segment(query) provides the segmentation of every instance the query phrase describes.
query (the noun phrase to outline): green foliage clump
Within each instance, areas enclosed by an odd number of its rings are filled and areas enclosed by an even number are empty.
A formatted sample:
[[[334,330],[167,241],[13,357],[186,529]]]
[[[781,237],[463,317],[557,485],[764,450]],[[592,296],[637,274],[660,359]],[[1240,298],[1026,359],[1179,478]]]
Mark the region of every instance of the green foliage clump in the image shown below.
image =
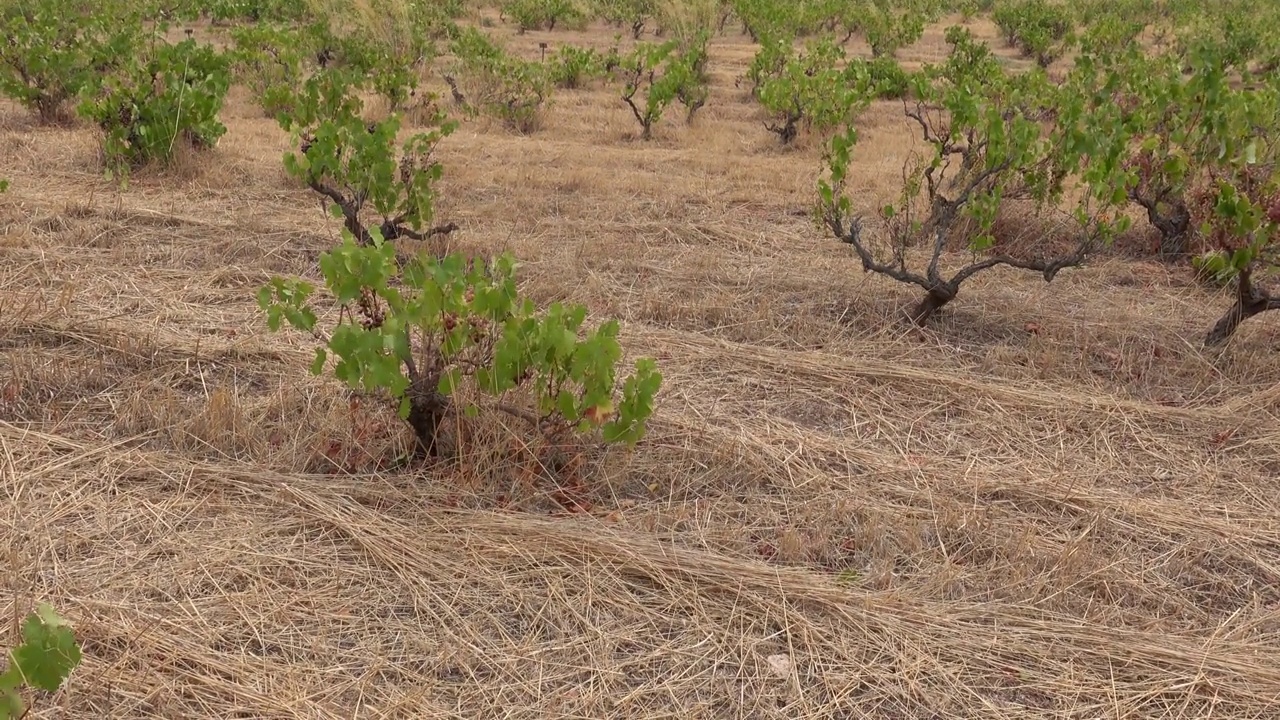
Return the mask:
[[[314,54],[319,69],[342,68],[365,75],[372,90],[385,99],[392,111],[404,110],[418,93],[421,77],[439,54],[438,44],[450,38],[457,30],[455,18],[463,12],[461,0],[443,2],[423,0],[307,0],[321,9],[316,20],[306,26],[303,35],[303,45]]]
[[[505,0],[502,5],[502,14],[504,18],[510,18],[516,23],[519,33],[540,29],[553,30],[559,25],[584,25],[587,17],[572,0]]]
[[[960,13],[963,20],[968,22],[978,15],[991,12],[995,4],[995,0],[958,0],[955,4],[955,10]]]
[[[456,253],[442,258],[427,252],[411,257],[399,252],[391,241],[404,237],[424,239],[453,230],[453,226],[430,228],[442,166],[430,158],[434,149],[457,125],[440,116],[429,131],[416,133],[397,149],[398,116],[369,124],[361,115],[362,74],[330,67],[305,81],[279,120],[293,135],[299,150],[285,156],[285,170],[331,201],[333,212],[344,219],[343,244],[320,257],[325,286],[340,307],[337,323],[326,332],[310,304],[316,287],[300,279],[273,278],[257,297],[273,331],[286,324],[322,338],[311,370],[318,375],[331,365],[334,375],[355,389],[388,393],[414,432],[423,453],[438,454],[436,432],[460,395],[524,399],[523,408],[504,401],[495,406],[527,421],[534,429],[547,433],[599,431],[606,442],[636,443],[643,435],[662,379],[652,359],[637,360],[633,374],[618,386],[617,367],[622,355],[616,321],[586,331],[586,308],[556,304],[542,313],[516,292],[514,259],[506,255],[489,262],[475,262]],[[500,60],[504,54],[482,36],[462,33],[454,45],[474,60]],[[368,224],[367,210],[380,219]]]
[[[549,78],[556,86],[566,89],[577,89],[590,80],[604,77],[608,71],[617,65],[620,60],[615,49],[609,54],[601,53],[592,48],[583,48],[571,45],[562,45],[550,59],[549,66]]]
[[[500,119],[510,127],[522,133],[531,133],[539,127],[542,112],[552,95],[552,68],[542,62],[525,60],[511,55],[481,31],[474,28],[460,28],[455,32],[451,45],[455,61],[454,71],[460,80],[449,74],[444,76],[454,92],[454,97],[469,115],[484,115]]]
[[[994,9],[993,18],[1005,40],[1011,45],[1020,49],[1024,56],[1034,58],[1041,67],[1046,67],[1063,54],[1072,41],[1073,19],[1068,9],[1047,0],[1004,0]]]
[[[363,245],[373,244],[375,235],[368,230],[364,213],[370,209],[380,217],[376,237],[388,241],[404,236],[419,240],[453,231],[453,226],[433,227],[435,194],[434,185],[442,176],[442,166],[431,158],[437,143],[456,129],[456,123],[437,115],[432,129],[414,134],[397,149],[396,138],[402,123],[396,113],[379,122],[367,122],[362,115],[363,105],[359,95],[364,86],[363,76],[344,69],[330,69],[315,73],[287,103],[289,109],[277,118],[282,128],[291,133],[299,151],[287,153],[283,161],[287,172],[330,201],[333,214],[342,218],[347,232]]]
[[[1160,254],[1170,258],[1185,255],[1194,239],[1205,240],[1213,233],[1206,229],[1218,210],[1232,205],[1205,201],[1205,196],[1219,196],[1225,186],[1262,202],[1262,180],[1256,176],[1273,166],[1276,153],[1275,135],[1280,129],[1280,88],[1272,84],[1235,83],[1229,63],[1224,60],[1223,49],[1203,45],[1187,57],[1177,54],[1151,57],[1137,48],[1098,61],[1098,71],[1109,87],[1109,93],[1096,101],[1099,106],[1118,107],[1134,139],[1124,162],[1133,179],[1126,188],[1129,199],[1145,211],[1149,221],[1161,234]],[[1188,63],[1193,72],[1183,72]]]
[[[1181,22],[1167,22],[1174,30],[1173,50],[1188,61],[1183,67],[1184,71],[1191,71],[1190,57],[1199,53],[1208,53],[1227,66],[1246,74],[1254,72],[1268,73],[1278,66],[1277,59],[1280,55],[1280,33],[1274,32],[1280,17],[1280,8],[1273,3],[1259,3],[1242,0],[1224,0],[1204,7]]]
[[[651,140],[653,126],[660,120],[666,108],[676,101],[685,106],[690,118],[707,100],[707,89],[705,73],[706,53],[705,37],[683,51],[678,40],[670,40],[663,43],[640,43],[619,66],[624,84],[622,98],[642,128],[642,139]]]
[[[789,144],[796,139],[801,127],[822,134],[850,121],[866,105],[869,98],[870,79],[863,64],[846,64],[844,50],[829,39],[813,43],[803,52],[789,59],[779,74],[764,81],[758,94],[761,104],[773,115],[773,121],[766,124],[766,128],[778,135],[783,144]]]
[[[759,49],[754,56],[749,66],[745,78],[751,82],[750,92],[758,98],[760,90],[768,79],[781,75],[794,53],[793,41],[788,38],[770,35],[763,38]]]
[[[766,36],[775,39],[782,37],[794,38],[798,33],[792,22],[792,14],[794,5],[777,3],[770,0],[731,0],[734,13],[742,25],[742,32],[748,35],[754,43],[766,44]]]
[[[310,8],[306,0],[200,0],[197,4],[200,13],[214,22],[246,21],[255,23],[260,22],[293,22],[308,18]]]
[[[1123,12],[1121,7],[1110,11],[1099,12],[1088,22],[1084,24],[1078,39],[1082,52],[1093,55],[1113,55],[1120,54],[1135,43],[1147,24],[1142,15],[1131,15]]]
[[[336,360],[332,372],[354,389],[386,392],[398,403],[401,416],[412,426],[424,453],[437,454],[436,432],[454,397],[467,387],[497,398],[524,391],[534,409],[515,408],[510,411],[544,432],[601,430],[604,441],[634,444],[643,437],[662,378],[651,358],[640,359],[618,394],[615,369],[622,356],[616,320],[584,332],[585,307],[554,304],[545,312],[538,312],[531,300],[519,298],[514,280],[515,262],[509,254],[483,264],[454,253],[442,259],[423,253],[402,265],[391,245],[376,236],[372,245],[357,244],[348,233],[344,244],[320,258],[326,286],[343,309],[323,348],[318,348],[311,371],[323,373],[330,353]],[[307,302],[315,289],[305,281],[275,278],[258,296],[273,331],[285,322],[302,331],[317,332],[318,318]]]
[[[32,0],[22,3],[12,3],[0,11],[0,35],[5,41],[0,47],[0,93],[17,101],[35,113],[42,122],[51,123],[66,119],[67,104],[121,61],[133,55],[141,34],[140,18],[109,3],[94,3],[60,0]]]
[[[592,0],[592,8],[596,16],[616,27],[626,26],[630,28],[633,39],[639,39],[646,25],[657,15],[658,9],[656,0]]]
[[[1120,53],[1138,41],[1138,37],[1148,24],[1139,19],[1127,18],[1119,14],[1109,14],[1095,20],[1080,32],[1080,49],[1089,54],[1102,55]]]
[[[322,25],[331,38],[357,39],[374,52],[391,56],[399,61],[414,64],[434,56],[434,43],[447,39],[457,26],[455,20],[465,12],[464,0],[306,0],[316,8],[314,20]]]
[[[920,13],[912,10],[900,11],[894,9],[886,2],[882,0],[871,3],[860,21],[862,31],[871,49],[873,57],[894,57],[897,51],[918,41],[923,35],[925,24],[925,17]]]
[[[904,99],[911,93],[912,75],[905,70],[898,61],[890,57],[879,57],[868,60],[858,60],[850,64],[864,64],[873,95],[880,99]]]
[[[374,92],[386,99],[389,109],[395,112],[405,107],[410,98],[415,96],[422,72],[436,56],[435,44],[427,37],[425,28],[416,28],[379,31],[377,27],[385,18],[370,20],[351,31],[340,33],[333,32],[326,21],[309,25],[301,38],[301,47],[314,52],[319,69],[338,68],[363,75]]]
[[[893,57],[899,49],[913,44],[923,36],[924,26],[940,12],[935,3],[895,0],[810,0],[806,2],[781,3],[774,0],[733,0],[732,9],[742,22],[744,31],[769,52],[759,57],[748,76],[758,88],[760,72],[778,68],[778,54],[783,46],[789,48],[797,39],[812,36],[826,36],[843,37],[837,44],[842,45],[856,35],[862,36],[870,47],[874,57]]]
[[[51,692],[56,691],[81,661],[81,650],[70,625],[48,605],[43,603],[26,617],[22,626],[23,643],[9,650],[7,668],[0,675],[0,720],[18,719],[26,716],[29,710],[19,693],[24,686]]]
[[[742,30],[757,42],[763,43],[766,38],[786,38],[793,41],[822,33],[831,34],[843,29],[846,33],[845,41],[862,27],[861,22],[872,8],[871,0],[800,0],[796,2],[779,2],[775,0],[732,0],[730,4],[734,14],[742,24]]]
[[[301,83],[306,71],[305,61],[308,48],[302,34],[290,28],[263,23],[238,27],[230,32],[235,46],[230,55],[236,78],[248,88],[267,116],[273,118],[289,109],[287,104]]]
[[[87,96],[80,106],[80,113],[105,131],[104,152],[109,171],[123,175],[130,169],[153,162],[168,162],[180,142],[196,149],[211,149],[227,130],[218,117],[231,81],[229,58],[209,47],[189,39],[176,44],[158,43],[141,56],[126,59],[118,71],[102,79],[100,88]]]
[[[1229,62],[1223,60],[1231,49],[1204,46],[1183,61],[1192,67],[1185,76],[1178,65],[1167,61],[1157,64],[1134,57],[1133,64],[1115,68],[1117,81],[1127,81],[1130,92],[1121,104],[1136,127],[1137,150],[1126,159],[1135,178],[1129,196],[1147,210],[1150,221],[1162,230],[1169,251],[1183,252],[1193,231],[1207,250],[1194,260],[1199,273],[1219,283],[1236,282],[1236,301],[1206,336],[1205,345],[1224,344],[1244,320],[1265,311],[1280,309],[1280,300],[1255,282],[1258,275],[1280,263],[1280,147],[1275,139],[1280,131],[1280,87],[1274,84],[1238,85],[1232,82]]]
[[[1005,73],[986,45],[975,41],[968,32],[955,26],[946,33],[952,48],[945,65],[928,66],[912,79],[915,102],[906,106],[906,115],[931,151],[924,157],[907,161],[900,200],[879,210],[890,248],[886,257],[865,234],[846,187],[857,130],[850,124],[832,139],[826,156],[827,174],[819,183],[819,218],[837,238],[853,247],[864,269],[922,288],[926,295],[907,315],[914,322],[923,323],[954,299],[967,278],[992,267],[1005,266],[1040,272],[1048,282],[1064,268],[1076,266],[1126,227],[1123,158],[1130,137],[1116,115],[1101,118],[1092,114],[1092,100],[1105,94],[1093,74],[1083,72],[1064,88],[1053,85],[1042,70],[1014,75]],[[1033,202],[1039,215],[1059,212],[1074,223],[1072,248],[1047,247],[1030,255],[1006,253],[997,247],[993,229],[1003,202],[1014,197]],[[974,261],[950,274],[945,273],[941,261],[949,241],[958,233],[965,237]],[[1068,200],[1065,191],[1067,178],[1078,178],[1086,191],[1076,200]],[[927,250],[924,267],[917,266],[908,251],[921,243]]]

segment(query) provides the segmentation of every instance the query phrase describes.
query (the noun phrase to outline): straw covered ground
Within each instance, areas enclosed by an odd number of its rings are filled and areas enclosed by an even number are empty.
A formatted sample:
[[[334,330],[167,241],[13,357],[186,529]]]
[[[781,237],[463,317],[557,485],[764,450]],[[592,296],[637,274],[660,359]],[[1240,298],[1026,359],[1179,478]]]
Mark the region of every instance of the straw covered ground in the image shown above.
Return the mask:
[[[410,469],[386,469],[406,440],[388,410],[307,372],[311,338],[267,331],[253,295],[272,273],[317,275],[316,256],[337,241],[338,225],[281,171],[289,138],[236,90],[223,116],[230,129],[213,155],[135,176],[123,192],[103,179],[91,128],[37,128],[16,105],[0,107],[0,152],[13,187],[0,200],[0,536],[15,615],[46,600],[75,623],[86,658],[63,691],[37,699],[33,718],[1274,718],[1280,692],[1280,368],[1274,319],[1251,320],[1225,350],[1208,355],[1198,341],[1230,300],[1200,288],[1180,269],[1116,255],[1047,283],[1030,273],[994,271],[975,280],[932,328],[909,331],[894,316],[914,292],[861,272],[852,254],[808,219],[821,152],[814,143],[783,152],[736,80],[754,49],[732,33],[712,43],[713,97],[688,127],[677,112],[644,144],[626,107],[607,87],[559,92],[540,130],[528,137],[472,121],[444,143],[441,220],[458,222],[455,249],[517,254],[522,288],[539,302],[582,301],[596,318],[619,317],[628,353],[656,355],[666,379],[649,437],[634,450],[592,456],[584,512],[564,513],[547,483],[521,491],[527,455],[495,416],[481,416],[458,459]],[[869,207],[891,196],[912,143],[897,103],[867,111],[855,185]],[[613,31],[509,34],[513,46],[536,55],[538,41],[607,45]],[[943,54],[940,26],[902,55],[909,64]],[[1051,232],[1027,218],[1008,221],[1009,232]]]

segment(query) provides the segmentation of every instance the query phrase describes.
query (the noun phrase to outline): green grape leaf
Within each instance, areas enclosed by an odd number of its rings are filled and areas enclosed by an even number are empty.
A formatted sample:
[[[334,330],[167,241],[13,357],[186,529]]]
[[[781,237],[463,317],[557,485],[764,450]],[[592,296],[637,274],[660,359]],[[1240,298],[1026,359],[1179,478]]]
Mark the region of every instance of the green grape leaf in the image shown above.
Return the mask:
[[[11,652],[12,661],[29,685],[49,691],[56,691],[65,679],[81,660],[81,652],[70,626],[45,605],[38,611],[29,615],[23,625],[24,643]]]

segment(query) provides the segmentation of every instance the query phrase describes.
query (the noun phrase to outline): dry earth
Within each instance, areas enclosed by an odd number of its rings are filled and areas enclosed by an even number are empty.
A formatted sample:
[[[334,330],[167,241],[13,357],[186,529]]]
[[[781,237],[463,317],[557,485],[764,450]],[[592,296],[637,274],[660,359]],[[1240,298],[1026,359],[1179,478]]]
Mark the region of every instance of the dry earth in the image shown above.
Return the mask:
[[[549,489],[519,492],[523,450],[503,431],[471,437],[459,461],[397,472],[372,469],[404,441],[381,408],[353,405],[337,383],[308,376],[309,337],[268,333],[252,296],[271,273],[316,274],[315,257],[337,240],[337,226],[280,169],[288,138],[238,93],[224,113],[230,130],[214,155],[136,177],[124,193],[103,180],[90,128],[37,128],[12,104],[0,108],[0,157],[14,187],[0,201],[0,483],[5,499],[0,526],[15,614],[44,599],[75,621],[87,658],[64,691],[40,699],[33,717],[138,718],[993,718],[1274,717],[1280,697],[1280,374],[1274,318],[1251,320],[1224,352],[1205,354],[1198,339],[1229,301],[1196,288],[1181,270],[1115,257],[1047,283],[1028,273],[992,272],[974,281],[934,328],[908,331],[893,316],[913,291],[860,272],[851,253],[803,217],[812,200],[819,149],[780,150],[736,80],[754,49],[734,35],[713,44],[714,95],[689,127],[673,112],[652,143],[637,142],[628,109],[606,88],[559,92],[541,130],[529,137],[471,122],[446,142],[442,219],[459,222],[455,248],[517,253],[523,288],[539,301],[572,300],[622,320],[627,351],[657,355],[667,379],[650,437],[635,450],[593,459],[591,513],[550,513]],[[890,195],[911,142],[895,102],[868,111],[855,184],[869,207]],[[537,41],[608,44],[612,30],[509,36],[522,52],[537,53]],[[940,27],[902,56],[915,63],[943,54]],[[330,455],[354,455],[340,472]]]

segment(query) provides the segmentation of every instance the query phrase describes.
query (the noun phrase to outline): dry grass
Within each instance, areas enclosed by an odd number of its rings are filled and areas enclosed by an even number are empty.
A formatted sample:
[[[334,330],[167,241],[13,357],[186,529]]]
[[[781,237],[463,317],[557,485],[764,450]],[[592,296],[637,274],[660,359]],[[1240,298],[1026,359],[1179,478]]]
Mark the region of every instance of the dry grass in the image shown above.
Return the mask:
[[[1162,266],[1113,258],[1045,284],[1033,275],[998,271],[975,280],[933,330],[906,330],[892,318],[912,292],[858,272],[850,253],[799,216],[812,199],[818,148],[781,151],[733,81],[752,53],[743,38],[715,40],[713,97],[691,127],[671,118],[651,144],[636,142],[627,109],[606,89],[560,92],[541,132],[527,137],[472,123],[446,141],[443,219],[459,221],[458,248],[518,253],[524,289],[540,301],[569,299],[622,319],[628,351],[658,355],[667,379],[651,436],[637,450],[594,459],[591,514],[555,514],[540,492],[518,492],[510,436],[472,438],[459,461],[410,471],[380,470],[404,440],[382,409],[353,406],[340,386],[307,376],[308,339],[267,333],[252,296],[270,273],[315,274],[315,256],[336,239],[336,225],[281,173],[286,137],[237,94],[226,115],[231,130],[215,153],[169,173],[143,174],[122,194],[101,180],[90,130],[34,128],[13,105],[3,107],[0,148],[15,186],[0,204],[0,483],[7,500],[0,525],[15,611],[47,599],[77,624],[87,658],[65,690],[40,700],[34,717],[323,718],[990,718],[1273,717],[1280,694],[1280,378],[1273,318],[1252,320],[1221,355],[1201,352],[1197,339],[1225,303]],[[910,143],[892,103],[869,112],[855,188],[875,203],[892,185]],[[533,55],[539,41],[608,43],[609,30],[529,34],[512,40]],[[915,62],[939,54],[940,29],[903,55]],[[334,448],[353,454],[357,474],[336,469]]]

